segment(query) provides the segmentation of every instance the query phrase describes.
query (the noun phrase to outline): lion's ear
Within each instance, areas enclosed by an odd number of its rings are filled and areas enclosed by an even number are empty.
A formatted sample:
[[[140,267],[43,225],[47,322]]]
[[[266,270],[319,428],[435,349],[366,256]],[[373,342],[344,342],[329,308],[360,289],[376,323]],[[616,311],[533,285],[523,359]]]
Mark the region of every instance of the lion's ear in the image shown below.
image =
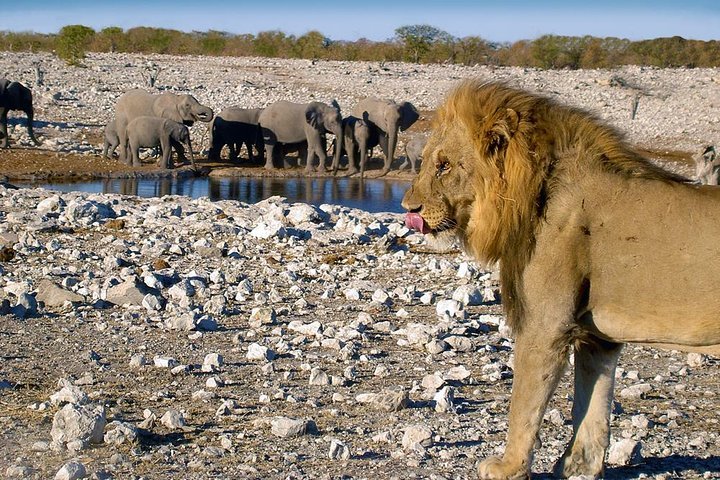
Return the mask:
[[[519,115],[514,109],[507,108],[505,112],[500,114],[500,118],[496,120],[492,127],[487,133],[488,141],[488,153],[493,155],[505,148],[518,129],[519,123]]]

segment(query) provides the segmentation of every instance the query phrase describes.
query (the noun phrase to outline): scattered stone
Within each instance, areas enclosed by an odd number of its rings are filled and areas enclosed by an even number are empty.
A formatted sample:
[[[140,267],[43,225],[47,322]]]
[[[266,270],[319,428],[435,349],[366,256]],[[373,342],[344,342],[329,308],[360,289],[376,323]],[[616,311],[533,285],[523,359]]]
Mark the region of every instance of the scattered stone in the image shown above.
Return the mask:
[[[611,443],[608,452],[607,462],[612,465],[623,466],[639,464],[642,460],[641,452],[642,448],[641,443],[635,440],[629,439],[622,439],[618,441]]]
[[[426,448],[432,446],[433,442],[433,431],[427,425],[411,425],[405,429],[402,439],[402,445],[405,450],[414,450],[418,445]]]
[[[186,426],[186,422],[183,413],[173,409],[169,409],[160,419],[160,422],[166,427],[171,430],[181,429]]]
[[[301,436],[307,434],[314,423],[312,421],[301,419],[297,419],[286,417],[276,417],[271,420],[271,433],[276,436],[281,438]]]
[[[38,287],[38,292],[35,297],[37,301],[44,305],[47,308],[62,307],[66,302],[73,303],[81,303],[85,301],[84,297],[64,288],[49,280],[44,279]]]
[[[113,421],[108,426],[112,428],[105,432],[104,437],[104,442],[108,444],[118,446],[126,443],[132,445],[136,443],[138,438],[138,431],[133,425],[125,422]]]
[[[387,389],[379,393],[370,393],[358,394],[356,397],[356,401],[360,403],[365,403],[369,404],[378,410],[387,411],[397,411],[408,407],[409,403],[409,395],[405,390],[399,389]]]
[[[253,308],[252,312],[250,316],[249,323],[251,328],[259,328],[263,326],[270,325],[274,325],[276,322],[276,313],[274,309],[270,307],[262,307],[258,308]]]
[[[341,441],[336,439],[332,439],[330,443],[330,447],[328,457],[334,460],[347,460],[351,457],[350,449]]]
[[[260,345],[256,343],[251,343],[248,347],[248,351],[246,357],[248,360],[252,360],[271,361],[275,358],[275,353],[271,350],[264,346]]]
[[[73,460],[63,465],[60,469],[56,474],[54,478],[56,480],[75,480],[82,479],[87,477],[87,473],[86,468],[82,463],[76,460]]]
[[[68,403],[54,415],[51,433],[53,443],[61,445],[74,444],[80,448],[84,448],[88,445],[102,443],[103,439],[103,434],[106,423],[105,413],[104,408],[100,405],[76,405]]]

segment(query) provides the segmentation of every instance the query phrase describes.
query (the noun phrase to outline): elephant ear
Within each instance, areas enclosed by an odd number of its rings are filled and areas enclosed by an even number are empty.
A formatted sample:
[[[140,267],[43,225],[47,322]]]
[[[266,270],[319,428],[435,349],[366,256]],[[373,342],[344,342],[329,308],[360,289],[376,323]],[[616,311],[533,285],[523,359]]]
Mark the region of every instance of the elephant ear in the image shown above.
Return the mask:
[[[417,109],[409,102],[403,102],[400,104],[401,112],[400,130],[404,131],[411,127],[419,118],[420,115]]]
[[[314,108],[308,107],[305,112],[305,117],[308,124],[314,128],[317,128],[321,123],[321,114]]]

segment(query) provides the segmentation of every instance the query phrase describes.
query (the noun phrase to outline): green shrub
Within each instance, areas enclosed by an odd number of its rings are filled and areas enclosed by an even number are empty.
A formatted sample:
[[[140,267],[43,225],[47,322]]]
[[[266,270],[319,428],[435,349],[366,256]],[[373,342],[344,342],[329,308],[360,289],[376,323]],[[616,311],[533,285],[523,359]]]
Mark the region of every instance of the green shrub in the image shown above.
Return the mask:
[[[87,49],[95,34],[95,32],[92,28],[81,25],[70,25],[62,27],[59,33],[56,42],[56,50],[58,57],[64,60],[68,65],[77,66],[81,66],[81,61],[85,58]]]

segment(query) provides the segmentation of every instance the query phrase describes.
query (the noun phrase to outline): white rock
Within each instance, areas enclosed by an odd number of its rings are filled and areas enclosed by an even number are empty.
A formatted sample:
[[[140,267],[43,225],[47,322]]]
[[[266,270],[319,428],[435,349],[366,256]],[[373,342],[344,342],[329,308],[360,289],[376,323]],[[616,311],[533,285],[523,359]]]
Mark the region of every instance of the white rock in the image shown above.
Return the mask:
[[[160,422],[166,427],[172,430],[179,429],[186,426],[186,422],[183,413],[173,409],[170,409],[161,417]]]
[[[273,351],[264,346],[260,345],[257,343],[251,343],[248,347],[248,351],[246,357],[249,360],[255,360],[270,361],[274,359],[275,355]]]
[[[351,455],[350,450],[342,441],[335,439],[331,439],[330,446],[328,456],[330,459],[337,460],[348,460]]]
[[[437,391],[433,398],[434,403],[435,401],[435,411],[439,413],[456,413],[456,407],[454,404],[454,389],[449,386],[444,386],[441,390]]]
[[[281,438],[301,436],[307,434],[310,425],[308,421],[303,419],[297,419],[286,417],[276,417],[271,420],[271,433],[276,436]]]
[[[80,462],[76,460],[71,460],[73,461],[68,462],[61,467],[56,474],[54,478],[56,480],[75,480],[82,479],[87,477],[87,472],[85,466]]]
[[[444,299],[446,300],[440,300],[436,305],[436,312],[438,316],[442,317],[447,316],[451,318],[464,318],[465,313],[460,302],[456,300]]]
[[[171,357],[155,356],[153,359],[154,366],[160,368],[166,368],[171,369],[179,365],[179,362],[175,359]]]
[[[91,443],[95,444],[102,443],[103,439],[103,434],[106,423],[106,419],[104,409],[101,405],[74,405],[68,403],[54,415],[51,435],[52,439],[55,444],[64,445],[70,443],[75,443],[79,444],[81,448]]]
[[[629,439],[623,439],[611,444],[608,451],[608,463],[612,465],[623,466],[640,463],[642,460],[642,447],[639,441]]]
[[[413,449],[418,445],[425,447],[430,447],[433,443],[433,432],[431,428],[425,425],[418,424],[406,427],[402,439],[402,445],[405,450],[409,450]]]

